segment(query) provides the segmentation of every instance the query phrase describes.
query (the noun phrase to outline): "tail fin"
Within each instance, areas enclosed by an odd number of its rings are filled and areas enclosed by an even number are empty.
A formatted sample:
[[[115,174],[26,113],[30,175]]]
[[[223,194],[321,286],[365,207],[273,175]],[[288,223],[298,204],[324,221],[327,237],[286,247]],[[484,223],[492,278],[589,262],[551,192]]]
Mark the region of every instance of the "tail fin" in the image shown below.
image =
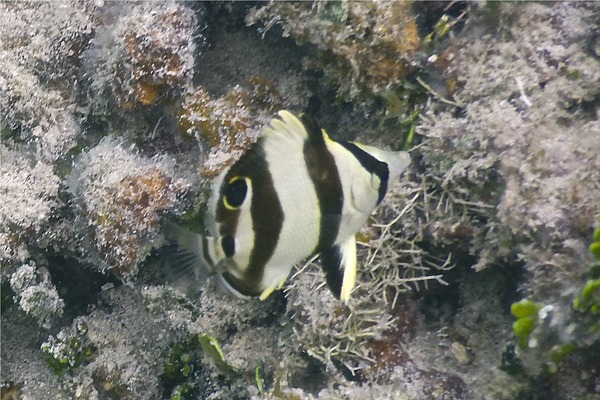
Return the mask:
[[[163,233],[166,243],[160,250],[160,256],[164,262],[165,276],[170,283],[177,288],[182,290],[187,293],[197,292],[197,289],[204,284],[209,277],[215,274],[215,263],[212,254],[211,244],[208,237],[193,232],[174,223],[168,222],[163,226]]]
[[[387,163],[390,171],[390,181],[393,181],[397,179],[401,173],[405,171],[409,166],[411,162],[411,158],[408,152],[402,151],[397,151],[391,152],[385,152],[385,153],[381,155],[383,161]]]
[[[408,168],[411,162],[411,158],[408,152],[402,151],[389,151],[358,143],[354,143],[358,146],[380,161],[384,162],[388,165],[389,173],[389,180],[392,181],[396,180],[400,175],[403,172]]]

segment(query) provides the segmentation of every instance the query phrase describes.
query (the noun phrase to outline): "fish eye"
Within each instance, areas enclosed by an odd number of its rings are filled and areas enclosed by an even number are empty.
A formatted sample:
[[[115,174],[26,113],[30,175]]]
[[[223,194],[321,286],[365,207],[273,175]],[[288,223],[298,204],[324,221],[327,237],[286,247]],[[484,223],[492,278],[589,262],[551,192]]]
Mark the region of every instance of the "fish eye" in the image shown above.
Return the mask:
[[[224,191],[223,202],[226,208],[234,210],[239,209],[243,203],[247,195],[248,185],[245,177],[236,176],[230,180]]]

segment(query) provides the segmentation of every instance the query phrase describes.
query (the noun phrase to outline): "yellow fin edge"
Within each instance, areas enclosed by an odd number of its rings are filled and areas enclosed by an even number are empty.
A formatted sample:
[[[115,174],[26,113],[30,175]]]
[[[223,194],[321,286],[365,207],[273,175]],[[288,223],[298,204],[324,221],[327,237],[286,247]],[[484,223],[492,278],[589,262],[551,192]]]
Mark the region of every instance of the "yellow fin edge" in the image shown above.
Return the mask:
[[[277,113],[281,119],[273,118],[268,126],[263,131],[265,135],[270,135],[279,134],[283,133],[289,135],[298,135],[304,138],[308,136],[305,128],[301,121],[293,114],[286,110],[282,110]]]
[[[259,299],[262,301],[266,300],[275,290],[280,290],[284,285],[287,279],[287,277],[280,282],[275,284],[273,284],[268,287],[260,294]]]
[[[343,246],[344,247],[342,265],[343,263],[344,271],[342,285],[340,293],[340,300],[345,303],[349,300],[352,291],[355,285],[356,277],[357,258],[356,253],[356,240],[354,234],[350,239],[345,242]]]

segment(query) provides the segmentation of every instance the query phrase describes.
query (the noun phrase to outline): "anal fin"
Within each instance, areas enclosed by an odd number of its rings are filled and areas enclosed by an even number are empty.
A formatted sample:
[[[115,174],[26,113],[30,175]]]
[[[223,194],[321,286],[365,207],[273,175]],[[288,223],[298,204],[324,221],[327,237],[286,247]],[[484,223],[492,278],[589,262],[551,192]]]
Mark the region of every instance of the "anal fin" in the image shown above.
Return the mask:
[[[322,268],[325,274],[327,283],[334,296],[344,302],[348,301],[352,290],[355,284],[356,276],[356,266],[357,262],[356,255],[356,244],[355,237],[351,236],[345,242],[322,251],[320,257]]]

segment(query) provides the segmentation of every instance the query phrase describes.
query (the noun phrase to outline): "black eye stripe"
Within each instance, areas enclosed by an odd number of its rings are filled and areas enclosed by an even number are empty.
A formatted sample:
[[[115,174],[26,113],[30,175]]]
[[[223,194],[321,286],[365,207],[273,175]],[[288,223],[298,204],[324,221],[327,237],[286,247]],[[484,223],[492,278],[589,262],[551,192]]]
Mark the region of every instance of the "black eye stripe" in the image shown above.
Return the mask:
[[[233,179],[236,179],[227,185],[224,191],[224,200],[226,204],[233,208],[239,208],[243,203],[246,197],[248,189],[246,179],[242,178]]]

